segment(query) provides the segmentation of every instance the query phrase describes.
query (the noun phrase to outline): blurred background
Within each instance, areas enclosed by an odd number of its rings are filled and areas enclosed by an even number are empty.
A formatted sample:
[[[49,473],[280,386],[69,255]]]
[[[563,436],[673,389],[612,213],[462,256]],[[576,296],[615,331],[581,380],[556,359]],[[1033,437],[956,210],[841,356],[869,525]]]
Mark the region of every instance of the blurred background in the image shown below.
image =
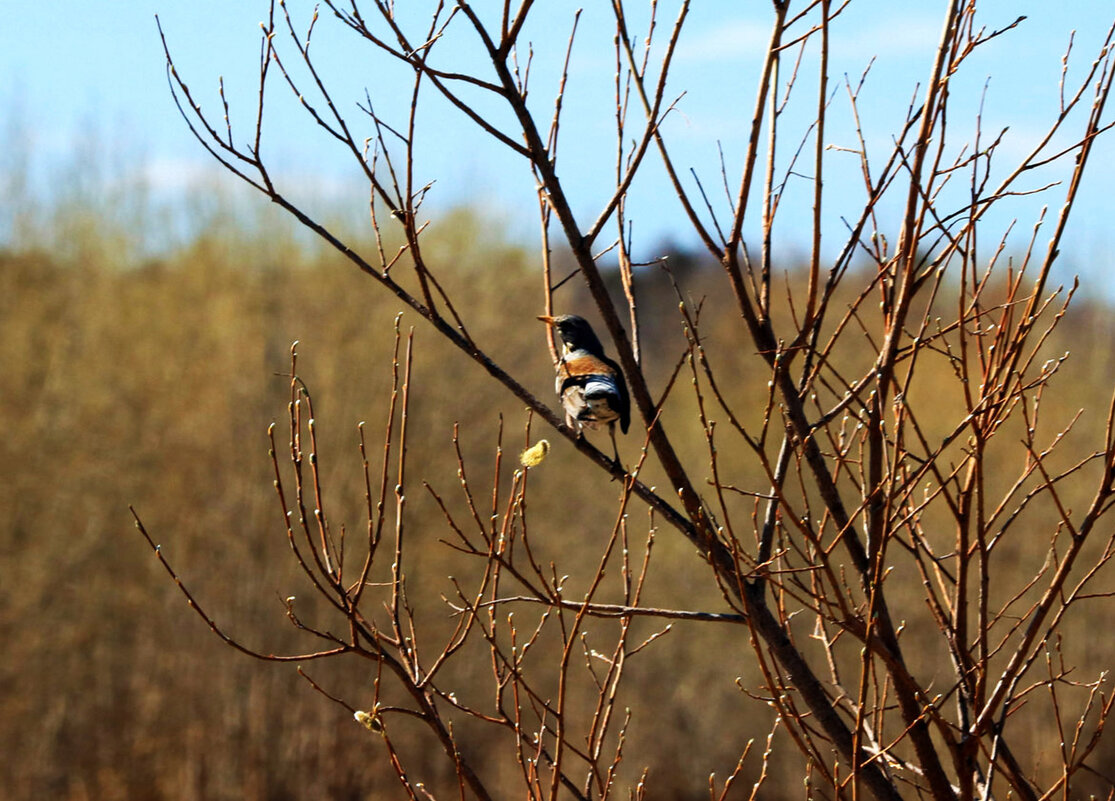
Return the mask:
[[[127,506],[132,504],[201,603],[231,632],[261,651],[296,652],[308,646],[283,618],[281,598],[307,590],[292,571],[267,454],[266,426],[286,415],[290,342],[300,340],[301,372],[313,393],[333,518],[359,528],[363,493],[355,425],[382,426],[390,384],[389,356],[398,304],[338,256],[217,168],[192,138],[170,99],[156,12],[179,70],[218,117],[217,76],[223,76],[239,140],[251,138],[263,3],[67,2],[1,5],[8,20],[0,31],[0,360],[3,372],[0,507],[0,737],[0,796],[16,799],[258,799],[403,797],[373,738],[307,687],[290,666],[254,662],[222,644],[190,610],[135,533]],[[511,338],[506,316],[540,314],[536,200],[530,173],[431,96],[419,151],[420,183],[430,179],[426,256],[466,313],[472,335],[541,398],[552,395],[552,375],[541,324]],[[764,738],[770,724],[735,684],[757,685],[746,637],[726,640],[716,628],[680,625],[630,667],[632,699],[655,696],[654,717],[635,720],[630,739],[631,766],[650,765],[655,798],[706,798],[708,774],[728,775],[748,737]],[[975,113],[983,102],[985,131],[1008,126],[1000,169],[1032,147],[1057,109],[1062,57],[1072,41],[1071,75],[1082,75],[1113,19],[1107,2],[1001,2],[984,3],[989,30],[1030,18],[980,52],[957,106]],[[711,2],[694,9],[671,88],[685,93],[669,123],[686,165],[711,184],[719,180],[721,142],[729,176],[736,172],[769,20],[764,5]],[[1080,407],[1089,410],[1075,431],[1082,449],[1101,426],[1112,378],[1112,139],[1100,143],[1062,250],[1058,278],[1085,282],[1068,320],[1047,348],[1087,354],[1069,361],[1044,414],[1066,422]],[[490,471],[501,415],[508,454],[524,444],[524,410],[470,364],[462,363],[412,314],[402,322],[416,325],[416,361],[410,470],[448,496],[457,488],[451,429],[460,420],[465,454],[481,475]],[[937,5],[854,1],[834,31],[834,108],[870,66],[862,98],[866,139],[884,152],[929,67],[940,24]],[[277,91],[269,102],[265,151],[283,185],[308,209],[361,248],[373,249],[365,192],[353,164],[307,125],[295,103]],[[611,27],[589,8],[574,55],[559,163],[585,220],[608,195],[611,165]],[[582,497],[587,516],[611,523],[617,489],[587,476],[575,453],[558,443],[531,499],[537,534],[572,576],[596,567],[596,550],[565,547],[564,498]],[[717,321],[717,269],[703,263],[660,174],[650,170],[629,206],[638,260],[670,255],[687,292],[710,297],[707,319]],[[410,84],[323,15],[318,34],[323,65],[355,119],[367,88],[379,114],[405,114]],[[723,605],[702,564],[679,538],[661,536],[647,602],[720,611]],[[421,612],[437,618],[456,557],[436,544],[445,527],[432,501],[415,491],[410,525],[424,545],[412,576]],[[684,346],[673,291],[659,272],[640,275],[646,352],[677,356]],[[548,108],[572,18],[563,4],[545,4],[534,23],[536,108]],[[721,351],[725,390],[762,408],[767,375],[751,373],[730,320],[704,333]],[[808,245],[808,180],[790,184],[776,236],[790,282]],[[841,209],[862,202],[856,162],[833,150],[825,249],[836,253],[842,242]],[[371,697],[367,666],[327,668],[327,679],[355,705]],[[682,407],[673,423],[688,464],[704,465],[703,436]],[[1080,668],[1090,676],[1115,660],[1111,645],[1089,637]],[[1017,216],[1021,249],[1044,199],[1019,198],[1005,213]],[[800,768],[791,744],[772,763],[799,798]],[[741,455],[726,455],[742,486],[760,487],[762,479]],[[804,134],[810,98],[786,114],[789,142]],[[468,64],[468,42],[446,39],[447,59]],[[444,781],[444,765],[435,755],[416,769]],[[836,146],[853,144],[850,126],[828,132]],[[571,282],[563,299],[573,311],[585,302]],[[305,25],[313,7],[291,1],[292,14]],[[730,668],[692,657],[716,649]]]

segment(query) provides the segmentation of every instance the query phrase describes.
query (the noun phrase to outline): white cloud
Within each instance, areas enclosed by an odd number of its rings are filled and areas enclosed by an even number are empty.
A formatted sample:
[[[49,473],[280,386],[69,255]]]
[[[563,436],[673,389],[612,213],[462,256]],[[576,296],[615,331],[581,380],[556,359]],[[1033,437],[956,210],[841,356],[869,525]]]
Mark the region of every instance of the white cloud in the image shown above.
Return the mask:
[[[129,176],[132,180],[148,185],[157,192],[165,192],[169,194],[184,193],[201,189],[210,189],[221,180],[222,172],[216,163],[194,158],[156,157],[141,162],[138,169]]]
[[[847,13],[834,21],[831,40],[835,55],[895,58],[921,58],[933,53],[940,37],[941,22],[938,18],[908,16],[901,18],[873,15],[866,20],[854,19]],[[765,53],[771,34],[770,19],[730,19],[700,30],[691,29],[678,46],[677,59],[683,63],[693,65],[744,59],[758,59]],[[789,33],[792,38],[806,31],[800,24]]]
[[[892,19],[879,19],[870,25],[843,31],[841,36],[834,36],[832,40],[834,49],[838,54],[850,56],[874,56],[889,58],[922,58],[935,52],[941,36],[941,20],[934,18],[920,18],[912,17],[896,21]]]
[[[689,36],[684,36],[678,46],[677,57],[682,63],[695,64],[738,59],[742,57],[757,57],[765,52],[770,36],[770,26],[754,20],[735,19],[700,32],[690,32]]]

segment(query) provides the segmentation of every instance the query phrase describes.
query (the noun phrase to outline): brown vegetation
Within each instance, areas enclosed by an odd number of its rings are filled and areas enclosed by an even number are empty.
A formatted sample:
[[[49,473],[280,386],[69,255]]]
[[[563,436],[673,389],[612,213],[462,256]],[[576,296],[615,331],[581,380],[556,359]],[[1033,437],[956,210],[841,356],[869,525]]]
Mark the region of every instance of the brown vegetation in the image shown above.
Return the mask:
[[[275,228],[255,232],[245,223],[242,230],[203,233],[189,246],[154,262],[120,265],[65,259],[44,251],[3,256],[0,329],[6,375],[4,458],[12,468],[4,490],[3,588],[5,667],[0,783],[7,798],[168,798],[396,797],[380,744],[296,678],[294,666],[271,667],[241,658],[213,637],[135,544],[127,507],[134,503],[199,600],[228,631],[259,648],[282,653],[301,644],[282,618],[282,598],[307,592],[293,572],[271,491],[265,428],[286,413],[290,343],[301,340],[302,372],[314,395],[331,509],[355,531],[363,503],[355,423],[378,429],[389,390],[389,352],[396,309],[326,251],[295,246]],[[624,701],[634,708],[627,759],[664,797],[705,797],[708,773],[727,776],[746,740],[764,741],[770,723],[732,682],[753,688],[758,681],[744,642],[719,626],[676,621],[667,635],[632,660]],[[455,364],[444,345],[417,329],[411,416],[410,469],[450,497],[457,477],[452,423],[465,420],[464,449],[480,474],[493,464],[490,440],[504,414],[504,459],[512,462],[522,441],[523,408],[484,382],[478,369],[442,372]],[[608,521],[618,486],[577,468],[575,452],[556,440],[530,498],[536,545],[576,580],[591,574],[602,546],[593,520]],[[1089,354],[1068,359],[1045,403],[1050,433],[1085,408],[1065,450],[1079,455],[1101,430],[1106,380],[1113,372],[1111,308],[1079,301],[1048,345],[1049,353]],[[463,213],[430,235],[453,245],[461,272],[447,281],[530,303],[530,255],[500,241],[461,250],[458,238],[478,221]],[[449,620],[438,598],[452,589],[445,576],[460,572],[439,512],[426,495],[415,492],[409,522],[421,543],[411,569],[410,599],[437,623]],[[647,585],[647,605],[719,612],[723,605],[692,550],[660,533]],[[534,340],[507,341],[498,318],[479,320],[478,338],[505,350],[505,361],[543,397],[552,384],[540,325]],[[1066,660],[1086,682],[1115,661],[1111,638],[1092,636],[1104,615],[1087,609],[1065,623]],[[670,286],[649,271],[642,296],[648,308],[662,308],[664,324],[646,332],[657,351],[683,346]],[[780,731],[765,797],[800,798],[800,765]],[[331,686],[357,705],[369,701],[369,672],[358,667],[338,670]],[[726,362],[723,390],[738,396],[764,394],[766,379]],[[428,753],[408,768],[417,781],[446,778],[440,756]],[[1045,543],[1019,540],[1008,573],[1046,556]],[[1051,763],[1052,732],[1038,723],[1024,753]],[[741,484],[760,482],[734,448],[721,455]],[[686,283],[697,298],[716,280],[709,267],[687,273]],[[933,652],[933,629],[904,634],[912,649]],[[700,438],[681,438],[686,460],[701,462]],[[573,527],[565,516],[569,497],[577,497],[585,522]],[[502,262],[500,289],[476,266]],[[912,584],[894,602],[916,606],[921,592]],[[759,760],[752,758],[739,785],[749,787]],[[949,418],[944,407],[926,422],[942,427]],[[712,331],[710,341],[730,342],[730,331]],[[660,628],[637,621],[639,638]],[[86,241],[82,250],[96,253],[104,243]]]
[[[622,2],[614,2],[618,155],[615,191],[595,224],[576,224],[554,159],[560,118],[532,110],[514,52],[530,3],[487,25],[464,1],[421,35],[405,31],[385,5],[375,22],[326,2],[341,26],[414,71],[415,89],[425,81],[526,162],[538,183],[544,238],[541,290],[532,255],[505,241],[475,241],[476,217],[422,212],[425,189],[412,184],[414,118],[389,125],[367,108],[368,146],[355,136],[316,71],[305,31],[275,5],[262,39],[260,87],[316,87],[306,109],[355,158],[373,193],[372,240],[315,218],[277,186],[258,150],[265,113],[246,147],[197,104],[183,75],[169,73],[185,118],[214,156],[323,240],[320,246],[260,228],[226,226],[145,264],[122,262],[105,227],[85,226],[78,246],[4,256],[1,335],[16,400],[8,405],[4,625],[15,652],[6,669],[3,784],[25,797],[575,797],[1049,798],[1112,792],[1107,672],[1115,647],[1091,633],[1110,604],[1115,448],[1109,309],[1073,302],[1052,271],[1075,191],[1104,123],[1113,65],[1106,49],[1076,87],[1066,86],[1049,137],[1075,123],[1068,150],[1037,149],[994,187],[986,180],[995,148],[955,146],[945,132],[950,90],[970,53],[1003,33],[978,27],[973,4],[952,4],[923,99],[880,163],[861,139],[866,201],[839,257],[822,265],[824,137],[810,138],[815,209],[813,249],[800,267],[779,266],[771,250],[778,174],[794,164],[759,164],[781,135],[775,94],[801,86],[779,74],[786,42],[818,53],[816,131],[825,130],[830,26],[844,7],[817,0],[795,15],[778,2],[738,193],[725,215],[676,175],[663,125],[665,76],[689,6],[685,3],[655,64],[636,53]],[[622,445],[622,467],[559,420],[538,311],[592,309],[628,378],[639,422]],[[649,152],[658,152],[709,264],[633,266],[623,205]],[[1068,173],[1043,245],[1027,239],[985,249],[983,214],[1021,190],[1019,177],[1055,162]],[[491,72],[467,76],[435,67],[440,37],[463,26],[477,38]],[[507,104],[518,129],[512,137],[455,93],[461,83]],[[749,204],[763,213],[763,242],[745,251],[741,227]],[[553,445],[543,463],[520,469],[515,455],[545,435]],[[143,564],[124,509],[129,504],[158,564]],[[880,198],[899,195],[900,221],[887,224]],[[944,185],[965,175],[960,202]],[[611,248],[600,235],[618,221]]]

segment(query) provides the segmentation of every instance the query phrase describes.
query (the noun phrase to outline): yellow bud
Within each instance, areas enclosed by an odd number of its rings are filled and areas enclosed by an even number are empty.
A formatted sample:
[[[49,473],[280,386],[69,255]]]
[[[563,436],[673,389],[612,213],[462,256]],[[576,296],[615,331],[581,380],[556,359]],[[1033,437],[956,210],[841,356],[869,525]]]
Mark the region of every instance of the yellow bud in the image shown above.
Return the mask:
[[[382,724],[376,715],[363,711],[358,710],[354,714],[354,719],[359,723],[369,730],[374,732],[378,732],[382,731]]]
[[[546,439],[541,439],[534,445],[523,451],[520,457],[521,464],[525,467],[535,467],[541,463],[546,457],[550,446]]]

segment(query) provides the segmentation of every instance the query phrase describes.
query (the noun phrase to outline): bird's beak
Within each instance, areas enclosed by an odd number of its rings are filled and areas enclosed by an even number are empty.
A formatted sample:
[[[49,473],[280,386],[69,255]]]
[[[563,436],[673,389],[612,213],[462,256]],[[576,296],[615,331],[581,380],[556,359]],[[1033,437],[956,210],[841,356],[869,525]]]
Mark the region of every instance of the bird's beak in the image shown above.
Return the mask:
[[[555,318],[551,316],[545,315],[539,315],[537,319],[551,325],[555,323]]]

